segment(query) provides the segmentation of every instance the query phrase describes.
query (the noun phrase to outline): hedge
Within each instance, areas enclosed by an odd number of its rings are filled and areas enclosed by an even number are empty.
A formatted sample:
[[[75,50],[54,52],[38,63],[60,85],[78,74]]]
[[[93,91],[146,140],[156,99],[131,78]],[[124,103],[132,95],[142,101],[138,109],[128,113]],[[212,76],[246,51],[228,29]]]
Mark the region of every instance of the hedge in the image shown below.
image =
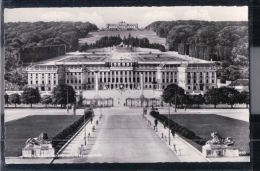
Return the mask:
[[[205,145],[206,141],[207,140],[203,139],[195,134],[194,132],[185,127],[180,125],[172,120],[169,120],[168,122],[168,118],[166,116],[162,115],[157,111],[151,111],[150,114],[162,123],[168,128],[170,127],[171,131],[171,132],[175,132],[188,139],[190,139],[196,143],[200,145]],[[168,124],[169,121],[169,126]]]
[[[92,117],[93,111],[90,109],[88,109],[84,111],[84,115],[81,117],[76,121],[61,131],[55,136],[52,139],[52,144],[55,150],[55,153],[57,153],[66,142],[77,132],[84,123],[84,116],[86,121],[87,121]]]

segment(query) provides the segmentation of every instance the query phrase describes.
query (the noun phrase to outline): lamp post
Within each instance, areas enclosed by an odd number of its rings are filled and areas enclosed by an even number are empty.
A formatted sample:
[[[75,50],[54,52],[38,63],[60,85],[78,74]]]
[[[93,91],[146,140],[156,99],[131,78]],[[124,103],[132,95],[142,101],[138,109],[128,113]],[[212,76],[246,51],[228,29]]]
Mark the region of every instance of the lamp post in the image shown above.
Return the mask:
[[[67,113],[69,113],[68,100],[68,85],[67,87],[67,96],[66,101],[67,109]]]
[[[174,95],[175,101],[175,112],[177,112],[177,106],[176,108],[177,104],[177,86],[175,86],[175,97]]]
[[[86,124],[85,116],[85,112],[84,114],[84,126],[85,124],[84,133],[84,143],[86,147],[86,127],[85,122]]]
[[[170,119],[170,106],[171,102],[169,102],[169,106],[168,111],[169,109],[168,114],[168,132],[169,142],[169,146],[170,144],[170,123],[169,125],[170,121],[169,123]]]

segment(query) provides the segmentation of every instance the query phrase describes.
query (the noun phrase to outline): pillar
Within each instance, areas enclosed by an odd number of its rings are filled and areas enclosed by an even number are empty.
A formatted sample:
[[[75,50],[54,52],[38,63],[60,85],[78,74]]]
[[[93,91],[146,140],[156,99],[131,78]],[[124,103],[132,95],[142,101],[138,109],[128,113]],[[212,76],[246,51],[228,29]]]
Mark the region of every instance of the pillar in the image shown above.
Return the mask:
[[[98,72],[95,72],[95,87],[96,95],[98,95],[99,84],[98,83]]]
[[[162,88],[162,73],[161,69],[163,69],[161,67],[157,67],[156,77],[158,86],[158,89],[161,90]]]
[[[143,95],[143,88],[144,80],[142,72],[140,75],[140,81],[141,91],[141,95]]]
[[[177,82],[178,86],[184,89],[185,91],[186,89],[186,72],[188,64],[183,64],[179,67],[178,68],[178,74],[177,78],[178,76],[178,80]]]

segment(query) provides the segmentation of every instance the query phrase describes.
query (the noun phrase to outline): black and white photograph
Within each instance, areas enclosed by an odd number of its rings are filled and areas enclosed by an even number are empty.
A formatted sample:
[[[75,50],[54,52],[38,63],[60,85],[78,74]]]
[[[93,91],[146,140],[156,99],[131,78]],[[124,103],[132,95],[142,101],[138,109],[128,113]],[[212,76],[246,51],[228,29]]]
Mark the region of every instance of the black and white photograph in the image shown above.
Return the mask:
[[[249,81],[249,49],[248,6],[149,6],[145,7],[86,7],[32,8],[4,8],[4,99],[5,147],[4,155],[6,164],[58,164],[107,163],[157,163],[202,162],[250,162]]]

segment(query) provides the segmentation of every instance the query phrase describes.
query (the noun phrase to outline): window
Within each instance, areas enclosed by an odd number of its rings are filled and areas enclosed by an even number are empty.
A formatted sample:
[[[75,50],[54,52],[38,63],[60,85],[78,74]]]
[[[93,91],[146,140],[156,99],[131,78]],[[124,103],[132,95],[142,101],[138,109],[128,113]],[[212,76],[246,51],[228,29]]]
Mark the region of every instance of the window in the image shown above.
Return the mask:
[[[71,83],[73,83],[73,79],[71,79]]]
[[[69,80],[67,80],[67,83],[69,83]]]
[[[33,84],[32,80],[31,83],[32,84]]]
[[[54,85],[56,85],[56,81],[54,81]]]
[[[214,83],[214,80],[212,80],[212,83]]]
[[[38,84],[38,80],[37,79],[36,84]]]
[[[193,89],[196,90],[196,86],[194,86]]]
[[[188,79],[188,84],[190,84],[190,79]]]
[[[188,87],[189,91],[191,87],[189,85]]]
[[[79,80],[80,85],[81,84],[81,80]]]

